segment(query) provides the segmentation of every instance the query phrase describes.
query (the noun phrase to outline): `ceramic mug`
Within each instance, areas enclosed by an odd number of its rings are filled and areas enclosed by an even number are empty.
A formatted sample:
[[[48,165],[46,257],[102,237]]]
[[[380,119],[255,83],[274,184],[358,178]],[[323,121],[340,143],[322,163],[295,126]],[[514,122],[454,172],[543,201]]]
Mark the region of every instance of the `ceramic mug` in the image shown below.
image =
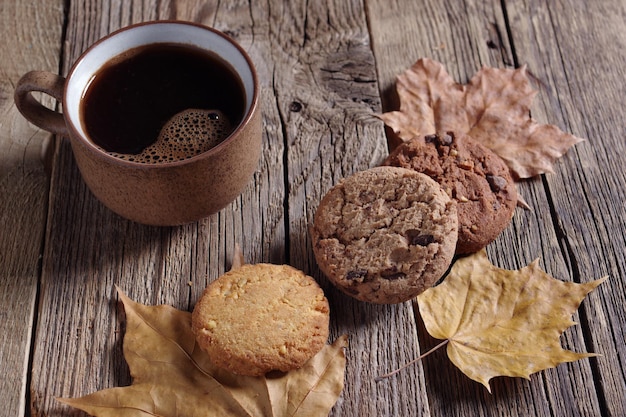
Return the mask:
[[[145,224],[166,226],[183,224],[199,220],[224,208],[242,192],[256,170],[261,150],[261,116],[259,106],[259,90],[256,71],[250,58],[240,46],[221,32],[198,24],[176,21],[157,21],[132,25],[108,35],[91,46],[74,64],[66,78],[48,72],[32,71],[22,77],[16,86],[15,101],[20,112],[32,123],[43,129],[69,138],[76,161],[83,178],[94,195],[106,206],[123,217]],[[183,160],[157,164],[130,161],[113,156],[90,140],[81,112],[81,104],[86,89],[96,73],[114,58],[129,50],[147,45],[163,43],[189,45],[219,56],[230,65],[241,81],[245,94],[245,110],[241,121],[229,136],[213,148]],[[62,114],[48,109],[33,97],[32,91],[39,91],[52,96],[62,103]]]

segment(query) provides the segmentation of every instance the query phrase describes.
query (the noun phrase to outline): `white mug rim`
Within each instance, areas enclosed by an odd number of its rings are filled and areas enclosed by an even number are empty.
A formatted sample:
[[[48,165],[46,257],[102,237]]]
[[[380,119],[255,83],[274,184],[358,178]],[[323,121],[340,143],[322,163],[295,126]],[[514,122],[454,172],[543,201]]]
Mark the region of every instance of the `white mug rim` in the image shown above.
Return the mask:
[[[195,160],[217,153],[231,141],[250,121],[258,105],[258,81],[256,71],[251,59],[245,50],[239,44],[226,34],[216,29],[193,22],[174,20],[159,20],[134,24],[124,27],[105,36],[90,46],[73,64],[66,79],[63,94],[63,111],[65,119],[72,136],[79,140],[86,146],[110,161],[126,165],[147,166],[154,168],[187,164]],[[119,158],[112,155],[91,140],[83,127],[80,107],[84,92],[96,72],[104,65],[123,53],[141,46],[161,43],[190,45],[211,51],[219,56],[232,67],[242,80],[246,97],[246,108],[242,119],[228,137],[217,145],[204,152],[182,160],[171,161],[155,164]],[[117,53],[109,54],[96,60],[100,65],[84,74],[80,72],[83,65],[94,54],[101,51],[102,46],[126,34],[148,27],[149,33],[155,33],[160,25],[170,29],[169,34],[177,38],[173,40],[139,41]],[[208,33],[236,54],[239,63],[245,63],[245,68],[237,67],[229,59],[208,46],[193,42],[188,38],[170,34],[178,28],[187,31],[203,32]],[[158,39],[171,39],[166,36],[158,36]],[[75,86],[77,78],[81,79],[81,83]],[[72,88],[78,89],[77,93]]]

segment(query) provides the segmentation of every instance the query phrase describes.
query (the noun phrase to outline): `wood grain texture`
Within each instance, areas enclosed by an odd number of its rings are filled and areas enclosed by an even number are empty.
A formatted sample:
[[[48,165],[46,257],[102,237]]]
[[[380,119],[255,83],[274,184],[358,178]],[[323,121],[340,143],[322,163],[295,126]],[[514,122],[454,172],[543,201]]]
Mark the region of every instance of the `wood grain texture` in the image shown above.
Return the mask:
[[[289,250],[289,263],[319,278],[329,298],[332,314],[332,338],[344,333],[349,333],[347,382],[344,394],[333,411],[333,415],[383,415],[396,412],[401,415],[417,415],[424,405],[403,399],[404,387],[424,386],[414,371],[387,385],[376,384],[373,378],[391,362],[405,361],[416,354],[415,344],[398,344],[402,334],[415,334],[412,313],[409,305],[387,306],[368,306],[347,297],[337,291],[320,274],[313,259],[308,230],[314,211],[325,192],[339,180],[355,171],[378,164],[387,153],[382,125],[372,114],[380,110],[373,57],[370,48],[364,11],[358,2],[307,2],[299,5],[276,2],[269,5],[269,19],[262,16],[254,21],[270,21],[267,62],[273,62],[272,86],[277,101],[286,147],[284,161],[287,178],[286,209]],[[393,320],[397,327],[385,326],[387,318]]]
[[[308,237],[308,226],[321,195],[343,176],[379,163],[387,152],[381,122],[372,114],[380,109],[373,56],[370,49],[364,10],[359,2],[318,4],[272,2],[253,6],[247,2],[197,3],[186,1],[161,5],[149,3],[70,4],[67,36],[75,40],[66,51],[65,68],[94,40],[123,25],[157,16],[196,21],[222,29],[239,41],[252,57],[259,71],[265,125],[263,158],[255,178],[241,198],[220,213],[197,224],[168,229],[151,228],[129,223],[111,213],[95,200],[81,180],[66,141],[59,145],[52,183],[50,230],[43,268],[41,294],[42,314],[39,321],[33,364],[33,414],[61,409],[52,396],[77,396],[108,387],[127,384],[131,382],[121,354],[121,330],[113,285],[117,284],[133,298],[146,304],[166,303],[189,310],[208,282],[227,270],[234,243],[240,243],[247,261],[288,262],[323,280],[315,266]],[[388,350],[379,347],[395,345],[401,334],[416,334],[411,304],[380,307],[363,305],[340,294],[324,280],[334,310],[333,337],[347,332],[354,339],[348,377],[358,382],[349,385],[334,413],[339,416],[359,409],[364,415],[387,414],[392,410],[402,410],[402,414],[416,414],[423,404],[405,401],[398,381],[384,386],[374,384],[374,378],[389,362],[404,362],[416,355],[415,343]],[[399,378],[406,386],[418,386],[414,372]],[[388,327],[385,319],[390,316],[399,326]]]
[[[0,341],[0,368],[8,375],[0,383],[0,396],[8,415],[24,415],[24,402],[30,400],[32,416],[86,415],[55,402],[57,396],[77,396],[132,382],[122,352],[124,313],[116,298],[115,284],[138,302],[191,310],[206,285],[230,268],[235,243],[241,245],[247,262],[290,263],[317,278],[331,302],[331,339],[347,332],[350,338],[345,390],[331,416],[626,416],[626,325],[625,300],[626,238],[624,110],[621,104],[626,93],[626,7],[621,0],[496,1],[326,0],[263,1],[233,0],[104,0],[33,2],[0,1],[0,21],[8,49],[2,49],[0,104],[0,333],[12,335]],[[575,319],[581,324],[566,331],[561,343],[570,350],[601,352],[601,357],[574,362],[521,379],[497,378],[492,381],[492,395],[457,370],[441,350],[391,379],[375,384],[374,377],[402,365],[438,343],[427,334],[416,308],[410,303],[382,307],[358,302],[336,291],[317,269],[307,231],[322,195],[346,175],[378,164],[388,154],[383,125],[374,115],[399,106],[393,88],[395,76],[423,56],[441,61],[455,80],[464,83],[483,65],[508,68],[526,64],[538,93],[531,116],[587,139],[555,164],[555,173],[520,183],[519,190],[533,210],[518,209],[510,226],[487,250],[495,265],[515,270],[538,258],[542,267],[558,279],[585,282],[608,275],[610,279],[587,298]],[[170,228],[147,227],[119,218],[96,200],[82,181],[67,140],[56,141],[50,181],[40,161],[42,143],[49,142],[49,135],[28,125],[12,106],[12,87],[21,73],[33,69],[67,72],[72,62],[95,40],[128,24],[156,19],[193,20],[225,31],[247,50],[258,69],[263,113],[263,155],[253,179],[238,199],[219,213],[194,224]]]
[[[526,63],[540,86],[540,93],[532,110],[534,117],[549,122],[586,139],[557,164],[555,174],[546,175],[545,181],[552,203],[552,213],[562,249],[568,259],[572,280],[586,282],[608,275],[609,280],[590,296],[581,309],[581,326],[586,328],[586,343],[589,349],[602,354],[600,358],[591,361],[597,382],[601,382],[599,411],[606,416],[626,416],[626,351],[625,310],[626,248],[624,189],[626,174],[624,168],[626,147],[623,106],[614,104],[622,102],[626,91],[625,76],[626,52],[626,6],[624,2],[605,0],[584,5],[571,1],[562,1],[549,8],[541,2],[511,2],[508,6],[516,52],[520,63]],[[564,372],[561,379],[570,380]]]
[[[501,2],[466,2],[420,2],[411,6],[417,10],[398,22],[397,11],[401,6],[393,2],[385,4],[374,2],[368,7],[378,71],[383,97],[392,95],[386,86],[393,85],[393,70],[397,70],[398,61],[406,63],[405,69],[421,57],[435,58],[444,64],[453,78],[463,84],[482,66],[511,67],[521,59],[509,36],[508,19],[520,18],[502,8]],[[492,381],[493,395],[486,395],[482,388],[467,382],[466,377],[451,366],[444,352],[439,352],[426,360],[424,365],[433,415],[459,416],[472,415],[524,415],[530,403],[533,407],[533,415],[551,416],[558,410],[557,415],[595,415],[601,407],[602,397],[597,395],[594,380],[593,360],[575,362],[533,376],[530,382],[499,378]],[[539,178],[519,184],[520,193],[532,205],[532,212],[518,209],[511,225],[487,250],[494,264],[504,268],[517,269],[540,257],[544,269],[559,279],[580,280],[573,270],[567,244],[561,240],[562,230],[556,226],[551,215],[553,203],[551,189]],[[585,323],[585,328],[579,327],[568,330],[562,342],[565,346],[576,351],[592,350],[585,338],[586,326],[593,323]],[[533,33],[523,32],[516,27],[511,30],[517,35],[514,42],[538,42]],[[419,335],[423,351],[436,345],[420,325]],[[567,13],[575,9],[575,5],[564,5],[560,11]],[[391,48],[386,48],[383,39],[392,36]],[[398,107],[392,97],[388,102],[390,111]],[[525,11],[524,16],[536,16],[535,8]],[[534,115],[540,122],[548,122],[544,114]],[[394,30],[398,25],[408,30]],[[451,384],[459,389],[449,390]]]
[[[82,395],[107,387],[130,384],[130,377],[121,350],[123,330],[123,312],[116,302],[115,284],[134,298],[150,304],[168,303],[182,309],[189,309],[190,285],[193,281],[207,282],[209,272],[206,236],[214,227],[212,219],[178,228],[158,228],[142,226],[125,220],[109,211],[93,197],[80,177],[68,141],[63,141],[58,145],[51,184],[49,232],[43,262],[40,297],[41,312],[39,317],[33,359],[31,406],[33,415],[46,415],[51,412],[81,414],[61,407],[53,397]],[[157,18],[160,13],[168,14],[170,10],[160,10],[154,2],[72,2],[68,11],[67,38],[73,40],[67,44],[63,60],[65,73],[76,58],[93,42],[112,31],[129,24]],[[214,270],[223,270],[226,265],[214,263]]]
[[[41,252],[45,228],[49,178],[42,163],[42,150],[53,140],[51,135],[32,126],[19,114],[13,102],[14,87],[22,74],[35,69],[57,72],[62,33],[63,1],[52,1],[41,4],[35,1],[13,2],[5,1],[0,8],[0,37],[3,42],[0,67],[0,336],[0,367],[2,374],[0,381],[0,402],[2,406],[1,415],[21,416],[25,414],[26,407],[28,370],[32,331],[35,316]],[[49,106],[54,105],[53,99],[43,97],[43,101]]]

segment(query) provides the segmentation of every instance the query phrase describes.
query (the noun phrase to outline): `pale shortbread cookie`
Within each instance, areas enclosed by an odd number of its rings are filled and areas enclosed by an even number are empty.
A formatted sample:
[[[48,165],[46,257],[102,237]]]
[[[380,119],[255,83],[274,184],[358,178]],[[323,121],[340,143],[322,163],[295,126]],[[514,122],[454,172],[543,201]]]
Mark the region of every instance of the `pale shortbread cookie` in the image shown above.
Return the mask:
[[[433,285],[447,270],[453,258],[457,239],[458,223],[456,205],[436,182],[427,176],[409,169],[393,167],[378,167],[356,173],[344,179],[329,191],[322,200],[314,217],[314,224],[311,230],[314,253],[320,268],[338,288],[359,300],[376,303],[397,303],[409,300]]]
[[[192,315],[192,328],[198,343],[215,365],[241,375],[259,376],[273,370],[287,371],[301,367],[325,345],[329,334],[329,305],[323,291],[313,278],[288,265],[258,264],[246,264],[223,275],[209,285],[196,305]]]

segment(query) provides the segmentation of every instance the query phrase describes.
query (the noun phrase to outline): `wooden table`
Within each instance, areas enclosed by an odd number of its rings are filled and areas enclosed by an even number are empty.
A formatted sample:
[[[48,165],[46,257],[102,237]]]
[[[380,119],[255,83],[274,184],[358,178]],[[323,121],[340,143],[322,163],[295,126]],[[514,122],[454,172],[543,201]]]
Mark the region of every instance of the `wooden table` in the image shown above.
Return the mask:
[[[0,107],[0,416],[39,416],[84,415],[55,402],[55,396],[77,396],[132,382],[122,354],[123,323],[114,285],[118,284],[133,299],[146,304],[166,303],[190,311],[206,285],[230,267],[234,243],[240,243],[248,262],[288,263],[318,278],[328,295],[332,311],[332,338],[348,333],[346,388],[331,415],[347,416],[626,416],[626,255],[625,192],[626,116],[626,3],[622,0],[502,0],[329,0],[253,1],[145,0],[128,1],[2,0],[0,4]],[[495,378],[491,394],[455,369],[442,350],[386,382],[374,383],[374,377],[410,360],[434,345],[411,303],[379,306],[354,301],[336,291],[320,273],[313,258],[307,227],[322,195],[343,176],[379,164],[388,152],[383,123],[373,115],[398,107],[393,91],[394,77],[422,56],[441,61],[457,81],[466,82],[482,65],[511,68],[526,64],[538,91],[532,110],[533,117],[586,139],[556,163],[554,173],[520,183],[520,192],[533,210],[518,209],[511,225],[488,249],[489,258],[498,266],[515,270],[538,258],[545,271],[562,280],[586,282],[608,275],[610,279],[585,300],[574,318],[581,324],[567,330],[560,341],[568,349],[601,353],[600,357],[562,365],[525,379]],[[175,228],[147,227],[124,220],[106,209],[90,194],[77,169],[68,142],[30,126],[16,110],[12,99],[15,83],[24,72],[34,69],[65,73],[81,52],[100,37],[130,23],[158,19],[184,19],[203,23],[228,32],[250,53],[260,75],[264,130],[263,156],[254,178],[240,198],[219,213],[197,223]]]

